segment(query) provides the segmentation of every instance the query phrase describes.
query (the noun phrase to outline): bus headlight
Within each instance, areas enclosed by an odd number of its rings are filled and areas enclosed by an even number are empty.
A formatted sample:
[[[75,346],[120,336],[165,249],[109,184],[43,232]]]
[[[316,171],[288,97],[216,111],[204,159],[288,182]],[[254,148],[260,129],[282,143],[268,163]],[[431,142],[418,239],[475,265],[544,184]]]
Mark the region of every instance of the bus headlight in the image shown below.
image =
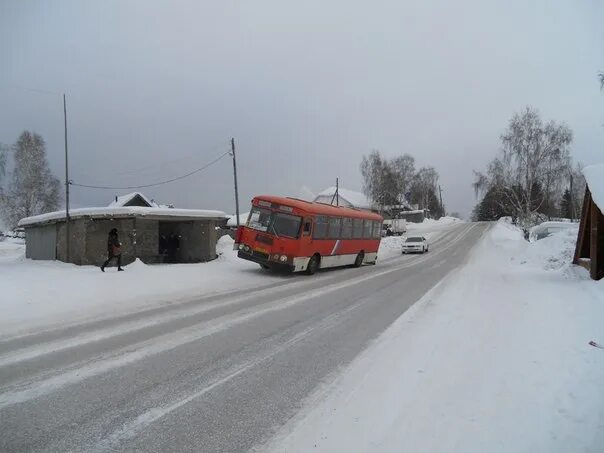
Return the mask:
[[[280,260],[281,262],[285,263],[287,260],[287,256],[285,255],[281,255]]]
[[[273,260],[277,261],[279,258],[279,254],[274,254],[273,256]]]
[[[244,249],[244,245],[243,244],[239,244],[239,250],[243,250]]]

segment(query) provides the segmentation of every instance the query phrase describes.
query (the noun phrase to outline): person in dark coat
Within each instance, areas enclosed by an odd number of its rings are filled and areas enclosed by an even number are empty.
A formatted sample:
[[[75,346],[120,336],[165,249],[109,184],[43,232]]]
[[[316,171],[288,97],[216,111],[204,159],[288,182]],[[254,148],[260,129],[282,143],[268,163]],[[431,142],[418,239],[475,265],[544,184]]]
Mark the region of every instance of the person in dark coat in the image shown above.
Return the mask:
[[[109,232],[107,244],[108,257],[101,267],[101,271],[104,272],[107,265],[115,258],[117,259],[118,271],[122,271],[124,270],[121,266],[121,244],[119,240],[117,228],[114,228]]]

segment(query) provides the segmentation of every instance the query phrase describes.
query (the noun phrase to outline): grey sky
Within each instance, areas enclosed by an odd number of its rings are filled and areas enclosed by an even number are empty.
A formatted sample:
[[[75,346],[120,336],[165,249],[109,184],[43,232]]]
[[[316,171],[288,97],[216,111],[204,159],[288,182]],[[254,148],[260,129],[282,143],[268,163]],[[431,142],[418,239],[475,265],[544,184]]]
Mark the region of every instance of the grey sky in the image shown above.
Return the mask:
[[[246,211],[251,197],[260,193],[299,195],[303,185],[316,192],[330,185],[338,175],[344,188],[361,190],[360,157],[375,147],[388,156],[410,152],[420,165],[434,165],[440,174],[446,208],[468,214],[475,202],[471,186],[473,169],[482,169],[498,150],[498,138],[512,114],[527,105],[537,106],[544,118],[568,122],[575,134],[573,156],[586,164],[604,160],[604,95],[598,91],[597,72],[604,69],[604,3],[600,1],[461,0],[372,2],[330,1],[286,2],[282,1],[160,2],[145,1],[45,2],[0,0],[0,142],[13,143],[23,129],[38,131],[46,139],[52,170],[63,179],[62,105],[59,96],[30,91],[26,88],[68,93],[71,178],[76,182],[114,185],[147,183],[181,174],[205,163],[227,150],[230,136],[237,138],[242,211]],[[215,208],[233,212],[231,161],[226,158],[207,171],[183,181],[144,191],[153,198],[183,207]],[[116,192],[73,188],[73,205],[106,205]]]

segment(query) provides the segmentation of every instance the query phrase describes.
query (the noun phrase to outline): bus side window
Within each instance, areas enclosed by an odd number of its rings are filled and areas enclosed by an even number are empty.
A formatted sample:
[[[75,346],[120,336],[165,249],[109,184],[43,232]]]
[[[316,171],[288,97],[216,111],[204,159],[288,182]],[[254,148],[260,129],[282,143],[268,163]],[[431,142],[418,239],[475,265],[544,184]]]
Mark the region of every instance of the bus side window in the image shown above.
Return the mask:
[[[306,218],[304,219],[303,230],[303,236],[310,236],[311,232],[311,226],[312,222],[310,218]]]
[[[371,239],[372,237],[372,226],[373,222],[370,220],[364,220],[364,231],[363,238],[366,239]]]
[[[376,239],[380,239],[381,237],[382,223],[378,221],[373,221],[374,226],[373,233],[373,238]]]
[[[328,223],[328,218],[325,216],[316,216],[315,221],[313,232],[313,236],[311,236],[315,239],[325,239],[327,236],[329,224]]]
[[[329,217],[329,235],[328,237],[332,239],[338,239],[340,238],[341,230],[341,218],[337,217]]]
[[[342,229],[341,238],[344,239],[349,239],[352,237],[353,221],[351,218],[343,218],[342,221]]]
[[[355,218],[354,220],[353,218],[353,238],[356,239],[361,239],[363,235],[363,221],[364,220]]]

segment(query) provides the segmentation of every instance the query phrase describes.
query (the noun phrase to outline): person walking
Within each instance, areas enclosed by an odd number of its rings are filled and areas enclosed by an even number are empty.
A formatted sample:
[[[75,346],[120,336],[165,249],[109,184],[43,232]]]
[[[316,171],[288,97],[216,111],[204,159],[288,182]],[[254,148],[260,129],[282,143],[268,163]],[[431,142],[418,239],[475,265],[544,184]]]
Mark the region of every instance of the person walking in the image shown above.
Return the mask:
[[[116,228],[114,228],[109,232],[107,244],[108,257],[101,267],[101,271],[104,272],[107,265],[115,258],[117,259],[118,271],[125,271],[121,266],[121,244],[118,237],[118,232]]]

